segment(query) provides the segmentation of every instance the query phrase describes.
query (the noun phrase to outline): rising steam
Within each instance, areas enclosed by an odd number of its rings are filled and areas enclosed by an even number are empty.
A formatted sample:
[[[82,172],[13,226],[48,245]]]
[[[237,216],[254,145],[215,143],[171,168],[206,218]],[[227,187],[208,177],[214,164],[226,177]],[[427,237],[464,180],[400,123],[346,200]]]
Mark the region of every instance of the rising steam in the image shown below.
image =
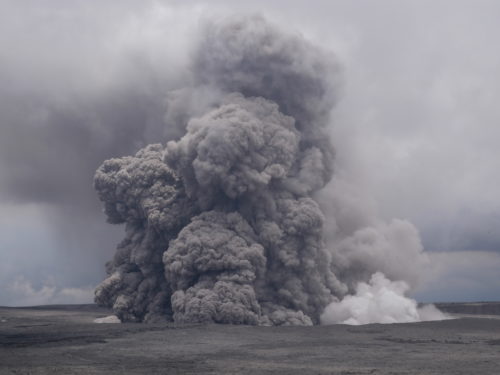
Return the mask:
[[[403,281],[390,282],[382,273],[376,272],[370,279],[369,283],[361,282],[358,284],[355,295],[349,295],[339,302],[333,302],[327,306],[321,317],[321,324],[331,324],[340,323],[344,324],[357,325],[373,323],[400,323],[447,319],[447,316],[432,305],[428,305],[419,307],[416,301],[415,301],[404,296],[409,288],[408,284]]]
[[[171,129],[180,129],[183,136],[166,144],[148,145],[134,156],[108,160],[96,172],[94,183],[110,223],[126,223],[126,237],[119,245],[112,261],[107,264],[108,277],[96,288],[96,303],[111,307],[122,321],[174,320],[178,322],[207,322],[270,325],[297,324],[318,324],[325,307],[334,304],[378,270],[396,278],[412,277],[417,271],[406,273],[400,263],[416,258],[415,268],[425,258],[415,229],[410,223],[399,221],[387,224],[344,219],[349,208],[338,192],[332,198],[334,227],[325,229],[325,217],[318,204],[317,194],[332,179],[334,153],[326,128],[334,102],[338,68],[335,59],[298,36],[283,34],[258,16],[207,23],[193,57],[191,81],[169,95],[166,122]],[[324,230],[329,230],[327,246]]]

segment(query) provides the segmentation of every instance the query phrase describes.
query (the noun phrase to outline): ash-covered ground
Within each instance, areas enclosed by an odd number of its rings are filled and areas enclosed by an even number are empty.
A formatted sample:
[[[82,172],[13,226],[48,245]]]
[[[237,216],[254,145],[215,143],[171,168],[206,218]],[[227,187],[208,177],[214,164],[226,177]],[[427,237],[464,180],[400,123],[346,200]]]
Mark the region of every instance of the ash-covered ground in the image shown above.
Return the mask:
[[[500,315],[483,315],[485,311],[494,311],[494,304],[482,304],[486,310],[480,311],[475,303],[477,315],[456,314],[453,320],[398,324],[373,324],[358,326],[349,325],[268,327],[239,325],[182,325],[171,323],[141,324],[133,323],[111,324],[95,324],[94,319],[109,315],[111,311],[91,305],[73,305],[24,308],[0,308],[0,374],[484,374],[498,374],[500,351]],[[454,311],[468,311],[468,305],[453,304]]]

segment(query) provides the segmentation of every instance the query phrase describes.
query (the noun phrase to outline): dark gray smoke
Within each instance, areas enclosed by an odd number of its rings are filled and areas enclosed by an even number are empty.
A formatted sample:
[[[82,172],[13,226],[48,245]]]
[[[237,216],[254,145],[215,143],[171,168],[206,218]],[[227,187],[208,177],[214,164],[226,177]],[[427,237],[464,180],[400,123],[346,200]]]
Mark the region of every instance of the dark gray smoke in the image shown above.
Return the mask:
[[[166,319],[182,322],[207,322],[268,325],[317,324],[326,306],[335,303],[349,291],[354,293],[358,281],[368,281],[373,272],[382,271],[393,277],[406,279],[407,271],[421,260],[422,250],[417,232],[411,224],[401,221],[385,224],[372,220],[364,212],[357,218],[342,195],[342,187],[335,183],[336,193],[330,194],[329,245],[325,245],[325,218],[315,198],[332,178],[334,153],[326,129],[334,102],[338,70],[334,57],[311,45],[300,36],[283,34],[257,16],[207,23],[193,56],[190,83],[168,94],[166,120],[171,129],[182,130],[183,136],[166,144],[149,145],[134,156],[108,160],[96,171],[95,185],[110,223],[126,223],[126,236],[107,268],[109,276],[96,290],[96,302],[113,308],[121,321],[147,321]],[[416,260],[405,266],[406,258]]]
[[[259,16],[208,23],[193,58],[191,84],[170,94],[166,119],[172,127],[185,129],[185,135],[165,145],[149,145],[132,157],[108,160],[96,172],[95,185],[110,223],[126,223],[126,236],[107,268],[109,276],[96,290],[96,302],[110,306],[123,321],[149,321],[157,319],[171,319],[182,322],[207,322],[261,324],[316,324],[325,306],[346,292],[345,286],[337,280],[330,266],[331,256],[326,250],[322,235],[324,216],[311,194],[319,190],[331,179],[334,153],[325,129],[335,98],[333,85],[337,71],[336,61],[298,36],[282,34]]]

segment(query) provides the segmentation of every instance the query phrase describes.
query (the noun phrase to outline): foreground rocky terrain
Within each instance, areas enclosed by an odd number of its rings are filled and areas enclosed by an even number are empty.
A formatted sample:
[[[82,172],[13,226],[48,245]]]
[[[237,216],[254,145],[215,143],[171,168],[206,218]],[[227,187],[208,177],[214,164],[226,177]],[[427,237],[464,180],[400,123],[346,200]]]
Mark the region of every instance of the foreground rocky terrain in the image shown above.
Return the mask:
[[[74,305],[25,308],[0,308],[0,374],[274,374],[498,374],[500,366],[500,319],[494,316],[468,317],[462,316],[452,320],[409,324],[350,326],[342,325],[306,327],[266,327],[215,325],[135,324],[95,324],[94,319],[109,315],[109,311],[90,305]]]

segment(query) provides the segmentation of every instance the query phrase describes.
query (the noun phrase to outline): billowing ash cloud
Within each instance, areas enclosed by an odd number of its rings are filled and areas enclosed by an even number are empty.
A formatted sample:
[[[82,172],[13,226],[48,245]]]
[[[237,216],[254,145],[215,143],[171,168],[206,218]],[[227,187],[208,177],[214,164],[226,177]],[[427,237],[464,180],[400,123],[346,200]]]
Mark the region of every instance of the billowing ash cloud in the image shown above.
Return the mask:
[[[95,185],[110,223],[126,223],[126,237],[119,245],[115,256],[107,266],[109,277],[96,288],[96,302],[111,307],[122,321],[149,321],[167,319],[179,322],[206,322],[272,325],[319,323],[324,308],[354,289],[357,281],[366,280],[385,263],[379,260],[393,255],[397,246],[408,247],[417,259],[422,251],[418,236],[412,225],[402,221],[389,224],[365,225],[362,219],[347,231],[343,222],[343,209],[333,211],[335,217],[334,240],[325,245],[325,217],[315,199],[316,195],[332,178],[334,152],[325,128],[334,103],[338,67],[333,57],[317,49],[299,36],[283,34],[257,16],[207,23],[193,57],[191,82],[169,94],[166,121],[171,128],[182,129],[183,136],[164,145],[149,145],[134,156],[108,160],[98,170],[95,176]]]

